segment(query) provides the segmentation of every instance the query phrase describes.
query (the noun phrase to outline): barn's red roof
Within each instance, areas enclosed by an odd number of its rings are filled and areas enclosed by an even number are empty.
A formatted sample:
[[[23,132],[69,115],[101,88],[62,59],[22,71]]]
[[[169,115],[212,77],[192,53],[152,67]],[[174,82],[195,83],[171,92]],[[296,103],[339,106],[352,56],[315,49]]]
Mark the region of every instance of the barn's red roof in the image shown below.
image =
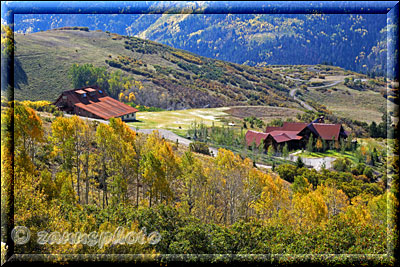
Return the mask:
[[[56,105],[60,101],[62,96],[66,96],[69,100],[73,106],[77,107],[93,114],[103,119],[107,120],[113,117],[118,117],[132,113],[138,112],[138,110],[108,96],[105,92],[100,90],[96,87],[86,87],[72,90],[64,91],[60,96],[54,103]],[[92,93],[84,96],[88,92]],[[71,109],[72,107],[68,108]]]
[[[280,143],[295,140],[302,140],[304,131],[307,128],[315,134],[323,139],[328,141],[333,140],[338,140],[340,136],[347,137],[348,133],[344,131],[342,125],[340,124],[310,123],[296,122],[284,122],[282,127],[275,127],[267,126],[265,133],[261,133],[252,131],[248,131],[246,134],[246,140],[249,147],[255,140],[257,147],[259,144],[261,139],[269,138],[273,138],[276,143]]]
[[[88,104],[81,103],[77,103],[74,105],[96,115],[97,116],[107,120],[113,117],[119,117],[128,114],[133,113],[138,111],[138,110],[125,104],[118,101],[108,96],[103,97],[97,99],[100,101],[96,102],[89,100]]]
[[[304,129],[305,128],[306,128],[309,123],[297,122],[284,122],[282,127],[268,126],[266,128],[265,133],[269,133],[275,131],[292,131],[298,133]]]
[[[272,136],[274,140],[278,143],[286,142],[291,140],[291,138],[287,135],[284,133],[278,135]]]

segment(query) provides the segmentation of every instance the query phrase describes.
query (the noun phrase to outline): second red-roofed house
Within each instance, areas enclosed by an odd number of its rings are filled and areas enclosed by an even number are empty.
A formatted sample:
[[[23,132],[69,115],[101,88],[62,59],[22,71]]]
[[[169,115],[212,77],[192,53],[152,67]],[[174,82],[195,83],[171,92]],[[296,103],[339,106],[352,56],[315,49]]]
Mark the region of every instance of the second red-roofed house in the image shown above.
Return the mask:
[[[273,145],[275,149],[281,150],[284,145],[287,144],[289,150],[304,148],[305,147],[311,135],[315,141],[319,138],[326,141],[337,141],[343,138],[347,138],[347,132],[345,132],[341,124],[330,124],[311,122],[313,123],[293,122],[284,122],[282,127],[275,127],[267,126],[265,133],[257,132],[249,130],[245,136],[248,147],[252,147],[253,143],[258,147],[262,141],[266,151],[270,145]]]

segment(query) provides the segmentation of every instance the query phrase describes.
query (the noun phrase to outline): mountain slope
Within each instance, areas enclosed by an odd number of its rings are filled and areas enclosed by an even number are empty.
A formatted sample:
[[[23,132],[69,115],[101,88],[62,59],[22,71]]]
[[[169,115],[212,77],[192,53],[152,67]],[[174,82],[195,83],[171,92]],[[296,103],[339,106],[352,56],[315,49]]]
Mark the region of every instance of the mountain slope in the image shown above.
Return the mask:
[[[69,68],[73,63],[82,64],[89,63],[95,66],[105,66],[111,71],[120,70],[143,83],[144,89],[135,91],[136,97],[141,104],[170,109],[176,109],[202,107],[214,107],[234,105],[264,105],[299,106],[288,95],[289,90],[281,76],[266,68],[257,68],[230,63],[202,57],[164,45],[132,37],[128,37],[97,31],[88,31],[78,30],[57,30],[28,34],[15,34],[16,47],[15,58],[15,99],[20,99],[41,100],[39,99],[55,100],[61,91],[71,89],[72,85],[68,75]]]
[[[288,64],[316,64],[327,63],[356,71],[384,73],[386,68],[386,47],[382,42],[386,37],[386,16],[381,14],[236,14],[157,14],[107,15],[103,14],[89,15],[76,14],[62,15],[52,15],[20,15],[16,20],[17,30],[23,32],[44,30],[64,26],[85,26],[93,30],[99,29],[105,31],[134,36],[159,42],[204,56],[242,64],[255,65]]]

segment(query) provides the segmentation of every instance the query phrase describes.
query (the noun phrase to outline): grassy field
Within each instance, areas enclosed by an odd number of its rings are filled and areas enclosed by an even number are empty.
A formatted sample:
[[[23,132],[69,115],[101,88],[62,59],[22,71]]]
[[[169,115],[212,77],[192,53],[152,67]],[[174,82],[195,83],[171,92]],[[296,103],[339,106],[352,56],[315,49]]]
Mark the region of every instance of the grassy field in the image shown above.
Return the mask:
[[[308,92],[302,92],[305,100],[309,99],[323,104],[336,115],[341,117],[345,117],[369,123],[374,122],[381,123],[382,111],[386,109],[387,101],[380,93],[372,91],[359,91],[350,89],[342,84],[339,84],[331,88],[315,89],[308,88]]]
[[[324,152],[311,152],[305,151],[301,153],[295,155],[304,158],[319,158],[326,157],[345,158],[349,159],[353,163],[357,163],[358,161],[357,157],[356,152],[346,151],[342,154],[340,151],[332,150],[328,150]],[[387,142],[388,140],[383,139],[365,138],[358,138],[357,141],[360,146],[364,146],[368,151],[372,151],[375,148],[380,156],[386,156]]]
[[[232,107],[225,112],[230,114],[234,117],[243,119],[247,117],[254,116],[262,120],[267,123],[275,119],[280,119],[285,120],[290,118],[295,119],[297,114],[303,114],[304,112],[300,110],[296,109],[287,108],[279,107],[257,106],[240,106],[236,107]]]
[[[137,122],[133,122],[127,123],[131,126],[136,127],[140,129],[165,129],[170,130],[175,133],[182,136],[186,135],[186,132],[195,121],[199,123],[202,122],[208,126],[210,126],[214,123],[215,126],[223,126],[223,119],[225,119],[230,115],[224,112],[224,111],[230,108],[225,107],[220,108],[196,109],[178,110],[172,111],[150,112],[139,112],[136,114]]]
[[[136,114],[137,122],[130,122],[129,125],[142,129],[165,129],[170,130],[178,135],[185,136],[186,132],[195,121],[198,123],[202,122],[206,125],[211,127],[213,123],[216,126],[228,125],[227,124],[232,122],[239,131],[243,124],[243,118],[253,116],[261,119],[267,123],[273,119],[280,118],[284,120],[290,118],[295,119],[297,114],[303,112],[298,110],[279,107],[258,106],[254,107],[227,107],[215,108],[193,109],[153,112],[137,112]],[[264,129],[259,129],[255,128],[254,130],[262,131]]]
[[[328,150],[324,152],[310,152],[306,151],[302,153],[298,154],[295,155],[304,158],[317,158],[328,157],[343,158],[347,158],[354,162],[357,160],[354,154],[354,152],[351,152],[347,151],[343,154],[340,152],[333,150]]]

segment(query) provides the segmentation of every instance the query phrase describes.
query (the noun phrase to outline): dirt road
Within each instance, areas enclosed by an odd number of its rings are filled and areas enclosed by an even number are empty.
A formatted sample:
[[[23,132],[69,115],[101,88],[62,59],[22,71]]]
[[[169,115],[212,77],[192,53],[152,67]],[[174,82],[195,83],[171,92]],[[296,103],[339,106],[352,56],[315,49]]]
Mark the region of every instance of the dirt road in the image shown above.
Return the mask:
[[[312,107],[306,103],[295,96],[296,92],[299,88],[295,88],[291,90],[290,91],[290,96],[294,98],[293,99],[299,102],[302,106],[308,110],[316,112],[316,110]],[[333,83],[321,86],[315,87],[309,87],[307,88],[315,89],[328,88],[336,85],[344,81],[345,80],[337,80],[339,81],[334,81]]]

